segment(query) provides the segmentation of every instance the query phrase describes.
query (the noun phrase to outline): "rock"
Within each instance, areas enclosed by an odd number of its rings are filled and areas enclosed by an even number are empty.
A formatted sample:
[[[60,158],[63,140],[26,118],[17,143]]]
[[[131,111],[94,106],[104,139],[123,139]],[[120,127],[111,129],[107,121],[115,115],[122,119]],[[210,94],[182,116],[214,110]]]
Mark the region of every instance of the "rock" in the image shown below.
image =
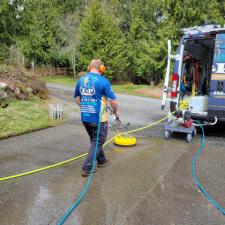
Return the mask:
[[[21,92],[19,88],[17,88],[19,87],[15,88],[15,93],[18,98]]]
[[[1,91],[0,89],[0,107],[2,108],[6,108],[8,106],[9,102],[7,93],[5,91]]]
[[[16,91],[15,90],[15,89],[14,85],[10,84],[5,88],[8,90],[12,92]]]
[[[29,93],[27,94],[33,93],[33,89],[29,87],[28,87],[24,89],[24,93]]]
[[[2,91],[0,91],[0,101],[1,101],[7,98],[8,96],[6,92]]]
[[[0,89],[4,89],[3,90],[8,86],[6,83],[0,82]]]

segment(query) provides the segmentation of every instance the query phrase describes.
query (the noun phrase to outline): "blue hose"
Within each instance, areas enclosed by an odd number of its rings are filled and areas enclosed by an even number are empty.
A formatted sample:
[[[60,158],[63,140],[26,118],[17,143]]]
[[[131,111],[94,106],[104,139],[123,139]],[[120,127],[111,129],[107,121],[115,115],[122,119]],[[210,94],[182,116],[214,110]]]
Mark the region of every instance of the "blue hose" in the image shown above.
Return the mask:
[[[94,171],[96,158],[97,154],[99,138],[101,123],[101,117],[105,109],[103,109],[101,114],[99,116],[98,129],[97,133],[96,144],[94,152],[94,157],[91,172],[88,180],[85,186],[83,191],[80,194],[77,200],[76,201],[66,213],[61,219],[59,223],[58,221],[58,225],[63,225],[66,220],[67,220],[71,213],[75,210],[82,200],[86,194],[89,187],[92,179],[93,177],[93,173]]]
[[[206,197],[219,211],[221,213],[224,215],[225,215],[225,209],[220,206],[206,191],[202,186],[198,179],[196,175],[195,169],[196,165],[196,162],[199,156],[202,151],[205,144],[205,138],[204,129],[202,125],[197,121],[199,124],[202,131],[202,140],[201,145],[198,150],[194,158],[193,157],[192,166],[192,175],[195,182],[200,190]]]

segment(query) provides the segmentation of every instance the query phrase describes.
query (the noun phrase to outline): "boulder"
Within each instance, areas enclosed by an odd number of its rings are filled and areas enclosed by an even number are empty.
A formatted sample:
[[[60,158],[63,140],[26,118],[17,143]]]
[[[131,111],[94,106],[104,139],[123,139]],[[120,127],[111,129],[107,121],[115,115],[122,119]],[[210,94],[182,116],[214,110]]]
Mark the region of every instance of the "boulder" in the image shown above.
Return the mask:
[[[3,90],[8,86],[6,83],[0,82],[0,89],[4,89]]]
[[[17,88],[19,87],[15,88],[15,93],[17,97],[19,97],[21,92],[19,88]]]
[[[8,105],[9,104],[8,97],[7,93],[5,91],[1,91],[0,89],[0,108],[6,108]]]
[[[6,92],[2,91],[0,91],[0,101],[1,101],[7,98],[8,96]]]

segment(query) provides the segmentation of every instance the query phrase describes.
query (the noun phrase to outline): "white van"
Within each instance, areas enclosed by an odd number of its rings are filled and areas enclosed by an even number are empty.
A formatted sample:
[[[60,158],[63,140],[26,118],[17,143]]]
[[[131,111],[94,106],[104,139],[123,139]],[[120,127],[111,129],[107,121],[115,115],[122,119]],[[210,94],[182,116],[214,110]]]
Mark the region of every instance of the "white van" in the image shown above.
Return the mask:
[[[170,103],[170,111],[173,112],[177,110],[185,102],[191,112],[191,118],[195,119],[211,121],[225,121],[225,25],[222,29],[219,25],[207,25],[203,26],[183,29],[184,35],[181,39],[176,55],[171,55],[171,40],[168,41],[168,58],[167,69],[164,84],[164,88],[162,104],[162,108],[163,110],[168,100]],[[169,89],[170,65],[171,58],[174,60],[174,67],[172,77],[172,85]]]

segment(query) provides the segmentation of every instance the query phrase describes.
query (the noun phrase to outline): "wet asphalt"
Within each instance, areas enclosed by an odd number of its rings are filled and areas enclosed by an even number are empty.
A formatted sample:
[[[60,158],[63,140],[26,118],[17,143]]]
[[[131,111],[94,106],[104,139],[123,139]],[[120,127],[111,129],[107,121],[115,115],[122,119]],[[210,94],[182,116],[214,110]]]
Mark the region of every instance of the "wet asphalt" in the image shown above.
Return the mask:
[[[200,133],[190,144],[186,143],[184,135],[177,135],[169,140],[163,140],[163,125],[135,134],[139,143],[135,147],[125,148],[111,144],[104,148],[111,164],[97,171],[86,196],[78,208],[74,211],[65,224],[88,225],[225,225],[225,217],[219,213],[197,188],[192,178],[191,171],[192,160],[201,142]],[[56,224],[73,203],[83,189],[87,179],[81,177],[81,169],[83,158],[58,168],[17,179],[0,182],[0,225],[39,225]],[[87,134],[79,121],[79,110],[73,103],[71,88],[53,85],[51,87],[52,101],[63,105],[67,122],[55,127],[0,141],[0,177],[6,176],[38,168],[58,162],[86,152],[89,146]],[[197,163],[196,171],[199,179],[203,186],[215,200],[225,208],[225,150],[224,127],[206,130],[206,145]],[[157,120],[168,113],[160,110],[160,100],[122,95],[118,95],[120,102],[121,119],[124,124],[131,122],[131,128],[135,128]],[[111,136],[115,133],[111,128],[108,135]]]

